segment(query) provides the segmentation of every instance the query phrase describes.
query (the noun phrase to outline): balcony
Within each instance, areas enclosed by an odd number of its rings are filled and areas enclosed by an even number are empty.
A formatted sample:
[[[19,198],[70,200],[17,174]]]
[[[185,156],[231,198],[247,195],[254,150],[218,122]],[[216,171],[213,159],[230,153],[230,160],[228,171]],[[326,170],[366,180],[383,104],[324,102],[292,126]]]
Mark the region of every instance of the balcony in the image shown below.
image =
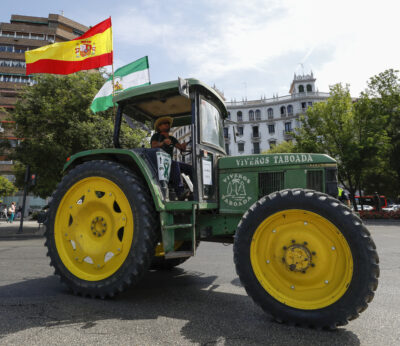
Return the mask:
[[[284,130],[283,131],[283,136],[285,140],[292,139],[293,139],[293,130],[291,129],[290,131]]]
[[[256,134],[252,133],[251,137],[252,141],[260,141],[261,139],[260,133]]]

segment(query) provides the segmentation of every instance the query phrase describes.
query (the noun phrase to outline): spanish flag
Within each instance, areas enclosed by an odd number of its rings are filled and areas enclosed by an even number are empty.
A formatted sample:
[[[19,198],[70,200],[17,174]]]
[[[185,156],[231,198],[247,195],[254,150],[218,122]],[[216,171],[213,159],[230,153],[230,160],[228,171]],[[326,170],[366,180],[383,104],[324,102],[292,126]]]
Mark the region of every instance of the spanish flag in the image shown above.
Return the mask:
[[[82,70],[86,70],[113,64],[113,52],[112,31],[111,18],[109,18],[94,26],[81,36],[71,41],[56,43],[25,52],[26,68],[26,75],[34,73],[65,74],[70,74]]]

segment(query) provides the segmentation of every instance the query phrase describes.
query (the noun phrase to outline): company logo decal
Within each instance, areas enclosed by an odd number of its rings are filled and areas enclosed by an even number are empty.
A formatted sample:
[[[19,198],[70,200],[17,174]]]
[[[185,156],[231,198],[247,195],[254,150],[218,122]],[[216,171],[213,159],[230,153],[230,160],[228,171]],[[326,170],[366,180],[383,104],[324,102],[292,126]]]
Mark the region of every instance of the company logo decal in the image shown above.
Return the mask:
[[[269,156],[263,157],[264,156],[258,157],[249,157],[241,159],[236,159],[236,166],[255,166],[273,164],[282,164],[305,163],[312,163],[314,158],[309,154],[286,154],[284,155],[276,155],[268,157]]]
[[[246,205],[252,198],[247,193],[248,187],[252,181],[248,177],[238,173],[232,173],[223,179],[223,181],[226,185],[226,192],[222,196],[223,201],[230,206],[237,207]]]

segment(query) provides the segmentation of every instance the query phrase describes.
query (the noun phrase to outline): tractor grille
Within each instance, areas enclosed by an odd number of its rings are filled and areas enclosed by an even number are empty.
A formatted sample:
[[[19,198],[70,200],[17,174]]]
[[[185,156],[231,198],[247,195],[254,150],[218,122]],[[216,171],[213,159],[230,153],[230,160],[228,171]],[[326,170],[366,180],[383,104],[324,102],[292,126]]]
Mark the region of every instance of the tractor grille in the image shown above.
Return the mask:
[[[312,189],[318,191],[324,191],[323,188],[323,178],[322,171],[307,171],[307,187],[308,189]]]
[[[260,173],[259,176],[259,197],[261,197],[269,194],[273,192],[282,190],[284,187],[284,172],[269,172],[265,173]]]

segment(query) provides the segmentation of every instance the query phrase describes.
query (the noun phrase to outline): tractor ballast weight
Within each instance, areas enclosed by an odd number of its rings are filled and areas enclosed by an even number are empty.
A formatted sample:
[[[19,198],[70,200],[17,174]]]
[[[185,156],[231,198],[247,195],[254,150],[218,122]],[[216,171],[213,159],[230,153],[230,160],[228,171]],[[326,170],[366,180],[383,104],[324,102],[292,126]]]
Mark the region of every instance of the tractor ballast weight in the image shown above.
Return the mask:
[[[223,100],[215,90],[194,79],[161,83],[120,92],[113,99],[118,105],[113,138],[115,148],[86,151],[73,155],[64,167],[66,174],[54,193],[47,220],[46,241],[52,264],[63,281],[77,294],[103,298],[113,296],[139,280],[148,269],[165,269],[178,265],[194,255],[200,241],[234,243],[234,259],[238,275],[248,293],[256,303],[280,321],[316,327],[333,328],[357,317],[373,298],[379,273],[378,258],[373,241],[359,217],[335,198],[337,193],[337,168],[335,160],[326,155],[301,153],[253,155],[232,157],[225,154],[223,122],[228,115]],[[180,201],[174,199],[168,176],[171,159],[162,149],[139,148],[133,149],[121,148],[119,140],[120,125],[124,115],[143,123],[152,124],[158,117],[167,116],[173,117],[173,126],[190,126],[193,196],[190,200]]]

